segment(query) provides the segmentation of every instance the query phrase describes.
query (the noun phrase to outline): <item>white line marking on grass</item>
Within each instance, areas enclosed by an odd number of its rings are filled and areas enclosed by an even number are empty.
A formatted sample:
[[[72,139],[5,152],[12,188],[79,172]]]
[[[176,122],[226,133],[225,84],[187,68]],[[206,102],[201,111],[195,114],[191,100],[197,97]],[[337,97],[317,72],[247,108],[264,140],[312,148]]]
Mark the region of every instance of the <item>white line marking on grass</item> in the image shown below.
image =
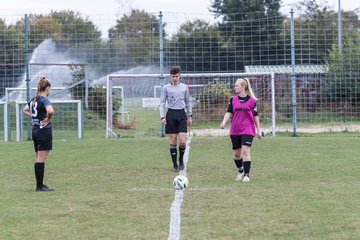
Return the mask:
[[[203,192],[222,191],[226,191],[233,190],[233,188],[212,187],[211,187],[192,187],[188,189],[185,191],[196,192]],[[144,192],[157,191],[155,192],[164,191],[171,191],[175,190],[172,188],[132,188],[128,190],[132,192],[140,191],[138,192]]]
[[[184,195],[184,191],[182,190],[176,190],[175,193],[174,201],[173,201],[170,209],[171,215],[169,231],[169,235],[168,240],[179,240],[180,238],[180,234],[181,218],[180,213],[181,208],[181,204],[183,200]]]
[[[168,240],[179,240],[180,238],[181,215],[181,204],[183,200],[184,196],[184,190],[175,190],[175,196],[170,209],[171,216],[170,220],[169,229],[169,233]],[[182,175],[186,176],[187,163],[188,161],[189,154],[191,142],[191,137],[188,137],[186,143],[186,148],[183,159],[184,161],[184,169],[179,173]]]
[[[180,174],[186,176],[187,163],[189,159],[189,155],[191,143],[191,137],[187,137],[186,143],[186,147],[185,152],[183,157],[184,165],[184,169],[180,171]]]
[[[130,189],[129,190],[129,191],[136,192],[136,191],[143,192],[147,192],[154,191],[158,192],[163,191],[172,191],[175,189],[173,188],[132,188]]]

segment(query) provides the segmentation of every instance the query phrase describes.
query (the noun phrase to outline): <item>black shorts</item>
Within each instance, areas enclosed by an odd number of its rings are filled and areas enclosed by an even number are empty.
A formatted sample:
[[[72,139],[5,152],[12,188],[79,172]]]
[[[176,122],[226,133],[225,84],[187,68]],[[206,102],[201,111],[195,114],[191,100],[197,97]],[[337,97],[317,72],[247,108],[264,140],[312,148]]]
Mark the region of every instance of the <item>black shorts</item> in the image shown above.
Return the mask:
[[[165,131],[167,135],[168,134],[176,134],[180,132],[182,132],[186,133],[187,131],[187,116],[184,109],[179,110],[169,109],[168,110],[166,116],[166,122],[167,122]]]
[[[242,146],[243,145],[250,147],[251,147],[254,136],[250,135],[230,135],[231,140],[232,144],[232,148],[233,150],[240,149]]]
[[[47,151],[52,150],[52,128],[33,128],[32,131],[32,137],[34,144],[34,148],[35,152],[42,151]]]

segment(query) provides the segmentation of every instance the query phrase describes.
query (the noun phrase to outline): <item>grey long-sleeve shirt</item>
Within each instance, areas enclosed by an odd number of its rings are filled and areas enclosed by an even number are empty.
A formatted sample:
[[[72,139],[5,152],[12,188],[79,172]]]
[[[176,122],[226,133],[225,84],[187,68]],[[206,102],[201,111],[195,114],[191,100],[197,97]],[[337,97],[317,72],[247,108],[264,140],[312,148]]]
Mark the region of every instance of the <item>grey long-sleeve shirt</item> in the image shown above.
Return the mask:
[[[167,101],[168,105],[168,109],[175,109],[177,110],[181,109],[185,109],[188,117],[192,115],[192,108],[190,100],[190,94],[187,85],[180,83],[178,85],[174,85],[170,83],[163,87],[161,94],[159,108],[160,114],[160,118],[161,118],[165,117],[165,104]]]

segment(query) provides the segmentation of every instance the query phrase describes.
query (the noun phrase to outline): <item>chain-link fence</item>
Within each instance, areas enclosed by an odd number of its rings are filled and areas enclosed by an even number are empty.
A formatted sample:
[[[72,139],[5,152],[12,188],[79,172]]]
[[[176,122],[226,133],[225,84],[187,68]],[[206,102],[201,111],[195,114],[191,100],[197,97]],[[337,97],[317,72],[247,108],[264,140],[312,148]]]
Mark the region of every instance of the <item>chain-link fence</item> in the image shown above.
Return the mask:
[[[184,74],[245,73],[250,75],[274,73],[274,87],[269,80],[252,80],[259,104],[260,117],[265,128],[272,127],[272,107],[274,110],[277,130],[293,128],[295,119],[298,128],[327,131],[340,126],[340,130],[357,130],[360,114],[360,52],[359,15],[355,12],[345,12],[342,17],[342,33],[338,34],[338,15],[332,11],[312,12],[297,12],[292,19],[290,13],[286,16],[260,13],[236,13],[216,18],[212,15],[195,18],[186,14],[176,13],[150,13],[133,9],[129,14],[118,17],[112,16],[91,16],[110,28],[105,33],[89,19],[71,11],[53,12],[48,15],[32,15],[16,16],[9,21],[0,18],[0,117],[0,131],[6,140],[27,139],[28,121],[18,109],[26,99],[26,90],[34,87],[41,74],[47,76],[52,82],[54,90],[50,99],[56,101],[54,132],[54,137],[61,139],[71,137],[106,137],[106,80],[108,75],[141,74],[158,74],[160,79],[149,79],[151,95],[141,89],[129,88],[130,82],[119,84],[127,91],[121,100],[121,88],[116,89],[118,102],[114,114],[122,114],[121,123],[124,127],[143,118],[150,119],[141,129],[144,135],[157,135],[161,125],[153,106],[137,118],[135,113],[141,111],[144,105],[139,103],[138,110],[127,111],[128,104],[126,96],[138,96],[154,102],[159,97],[157,88],[170,80],[161,76],[168,73],[170,66],[180,65]],[[226,110],[227,98],[233,94],[233,79],[220,81],[204,78],[201,83],[203,87],[193,87],[193,101],[203,101],[194,108],[194,129],[217,129]],[[137,131],[135,126],[122,130],[122,136],[138,136],[130,133]],[[80,110],[75,100],[81,101]],[[339,35],[343,43],[339,47]],[[201,84],[190,81],[189,85]]]

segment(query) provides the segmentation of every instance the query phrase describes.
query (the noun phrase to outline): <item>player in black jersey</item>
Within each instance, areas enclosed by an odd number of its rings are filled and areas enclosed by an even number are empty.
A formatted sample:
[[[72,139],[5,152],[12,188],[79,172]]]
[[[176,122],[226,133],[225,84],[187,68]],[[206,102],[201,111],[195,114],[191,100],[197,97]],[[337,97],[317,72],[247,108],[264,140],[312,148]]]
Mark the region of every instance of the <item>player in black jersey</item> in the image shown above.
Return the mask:
[[[36,191],[55,191],[43,183],[45,168],[45,161],[47,158],[50,150],[52,150],[52,130],[51,119],[54,114],[54,110],[49,99],[47,98],[51,92],[51,83],[46,77],[42,76],[37,84],[36,95],[33,99],[31,99],[23,109],[23,111],[27,116],[32,117],[32,139],[33,139],[36,156],[34,167],[35,174],[37,186],[36,187]]]

